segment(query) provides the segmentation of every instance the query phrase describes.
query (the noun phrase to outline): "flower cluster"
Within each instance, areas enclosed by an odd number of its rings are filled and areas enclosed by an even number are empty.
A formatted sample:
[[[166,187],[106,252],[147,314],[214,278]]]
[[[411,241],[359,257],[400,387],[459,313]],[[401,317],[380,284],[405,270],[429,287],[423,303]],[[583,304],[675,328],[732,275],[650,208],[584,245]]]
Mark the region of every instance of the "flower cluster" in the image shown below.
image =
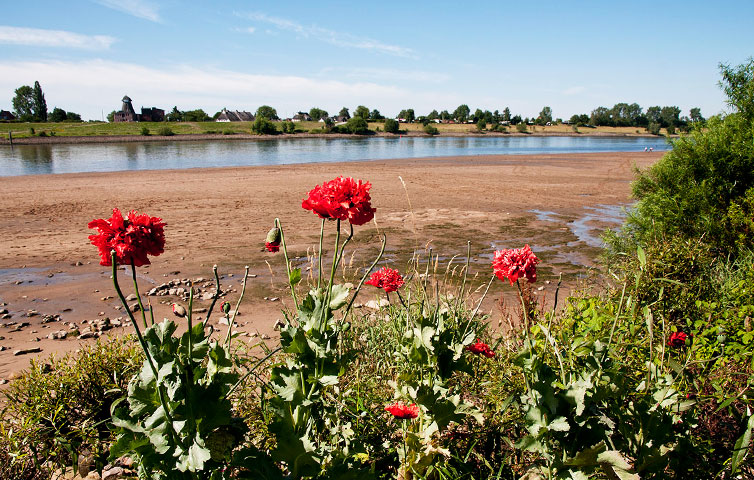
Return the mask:
[[[111,251],[115,250],[117,263],[123,265],[128,265],[133,263],[136,267],[151,264],[147,255],[157,256],[164,252],[165,239],[164,234],[165,223],[160,218],[138,213],[134,211],[129,212],[127,218],[124,218],[120,211],[115,207],[112,217],[108,219],[97,219],[89,222],[88,227],[92,229],[97,229],[99,233],[88,237],[91,243],[97,247],[101,258],[100,265],[111,266]]]
[[[404,279],[397,270],[386,267],[384,267],[379,270],[372,273],[369,280],[364,283],[370,285],[384,289],[386,293],[389,293],[398,290],[404,283]]]
[[[667,342],[667,345],[674,348],[682,348],[686,346],[687,342],[691,342],[692,334],[688,334],[678,331],[680,332],[672,332]]]
[[[496,276],[501,280],[508,279],[512,286],[519,278],[524,277],[531,283],[536,282],[536,266],[540,261],[534,254],[528,244],[521,248],[495,251],[492,263],[493,270]]]
[[[412,419],[418,417],[419,411],[419,407],[414,403],[407,405],[401,401],[395,403],[385,407],[385,411],[387,411],[391,414],[396,418],[401,419]]]
[[[347,220],[353,225],[362,225],[372,220],[375,212],[370,203],[371,199],[369,193],[371,186],[370,182],[364,182],[350,178],[341,177],[335,179],[317,186],[309,192],[308,196],[302,202],[302,207],[315,213],[321,218]]]
[[[481,340],[477,339],[476,343],[467,346],[466,349],[467,350],[474,354],[482,355],[488,358],[492,358],[495,356],[495,352],[491,350],[491,348],[485,343],[481,342]]]

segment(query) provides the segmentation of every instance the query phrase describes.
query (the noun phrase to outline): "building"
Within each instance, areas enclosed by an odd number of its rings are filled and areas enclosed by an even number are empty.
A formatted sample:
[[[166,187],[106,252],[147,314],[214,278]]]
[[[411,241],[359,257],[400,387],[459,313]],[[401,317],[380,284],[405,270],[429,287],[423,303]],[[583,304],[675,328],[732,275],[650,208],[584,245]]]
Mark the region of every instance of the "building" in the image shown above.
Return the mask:
[[[224,108],[216,119],[215,122],[229,122],[250,121],[254,121],[255,117],[252,113],[244,111],[230,111]]]
[[[138,122],[142,121],[149,122],[161,122],[165,120],[165,111],[156,107],[148,108],[141,107],[141,114],[136,113],[132,105],[132,101],[128,96],[124,96],[122,100],[122,105],[121,110],[114,113],[113,122]]]
[[[15,120],[16,118],[10,111],[0,110],[0,121],[8,121]]]
[[[304,112],[299,112],[295,115],[294,115],[291,121],[295,122],[308,121],[312,121],[311,117],[308,113]]]

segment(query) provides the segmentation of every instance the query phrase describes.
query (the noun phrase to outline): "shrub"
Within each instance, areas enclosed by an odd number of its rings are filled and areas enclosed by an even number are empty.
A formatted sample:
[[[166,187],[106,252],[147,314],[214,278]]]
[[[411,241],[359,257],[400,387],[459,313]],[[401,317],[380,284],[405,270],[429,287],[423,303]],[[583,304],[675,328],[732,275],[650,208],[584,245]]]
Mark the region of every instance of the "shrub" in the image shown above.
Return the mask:
[[[257,116],[251,127],[252,133],[259,135],[274,135],[278,133],[278,131],[274,123],[269,120],[263,116]]]
[[[516,128],[519,133],[527,133],[527,126],[525,123],[521,122],[516,125]]]
[[[427,125],[423,127],[423,130],[426,134],[431,135],[437,135],[439,134],[439,130],[431,124],[427,124]]]
[[[282,133],[286,133],[291,134],[295,133],[295,125],[293,122],[289,121],[285,121],[281,123],[281,127]]]
[[[366,122],[363,117],[354,117],[349,119],[345,126],[348,131],[352,134],[365,135],[369,133],[367,120]]]
[[[142,126],[140,133],[142,136],[146,136],[150,135],[150,130],[145,125],[143,128]]]
[[[171,136],[175,135],[175,134],[171,128],[166,126],[162,126],[164,127],[159,128],[157,134],[160,136]]]
[[[672,125],[668,125],[666,128],[667,135],[674,135],[675,133],[675,127]]]
[[[485,130],[487,128],[487,124],[486,121],[482,120],[479,120],[476,125],[476,129],[481,132]]]
[[[659,135],[660,133],[661,126],[659,123],[655,122],[650,122],[647,127],[647,132],[653,135]]]
[[[237,132],[235,132],[231,130],[227,129],[222,132],[223,135],[233,135]]]
[[[397,134],[399,131],[399,123],[395,120],[390,118],[386,118],[384,124],[384,131],[387,133]]]

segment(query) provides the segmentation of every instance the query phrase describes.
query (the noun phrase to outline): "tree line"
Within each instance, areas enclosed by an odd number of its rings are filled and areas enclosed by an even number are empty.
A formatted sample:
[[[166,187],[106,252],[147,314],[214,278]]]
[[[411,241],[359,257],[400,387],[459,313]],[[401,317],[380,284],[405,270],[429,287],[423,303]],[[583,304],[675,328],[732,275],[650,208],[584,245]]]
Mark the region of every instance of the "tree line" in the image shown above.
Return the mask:
[[[49,113],[44,93],[39,82],[35,81],[33,87],[26,85],[21,86],[14,91],[14,96],[12,102],[14,114],[18,120],[26,122],[43,122],[82,121],[81,116],[73,112],[67,112],[61,108],[56,107]]]

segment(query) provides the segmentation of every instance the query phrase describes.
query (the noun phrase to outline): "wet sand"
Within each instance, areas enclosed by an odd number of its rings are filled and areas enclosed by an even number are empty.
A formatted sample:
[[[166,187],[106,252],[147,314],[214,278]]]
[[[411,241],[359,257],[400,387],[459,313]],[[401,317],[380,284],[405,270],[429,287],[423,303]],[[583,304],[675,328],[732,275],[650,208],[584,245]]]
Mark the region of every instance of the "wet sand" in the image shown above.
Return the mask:
[[[152,266],[139,270],[142,294],[156,285],[175,279],[210,278],[213,263],[218,265],[224,288],[234,288],[227,298],[236,299],[245,264],[251,267],[247,296],[238,319],[239,329],[273,336],[273,322],[282,316],[280,307],[292,305],[285,291],[282,256],[261,251],[265,235],[277,216],[283,222],[292,257],[306,270],[318,239],[320,219],[301,208],[301,201],[313,186],[343,174],[372,182],[372,203],[377,210],[376,222],[358,227],[346,257],[351,277],[379,248],[379,232],[388,235],[387,261],[402,270],[412,252],[430,247],[446,261],[456,255],[465,256],[467,240],[472,244],[472,271],[489,278],[489,259],[494,249],[516,247],[529,243],[540,258],[539,295],[552,295],[556,276],[562,271],[571,286],[589,270],[599,252],[594,242],[601,228],[616,225],[616,212],[629,203],[634,166],[645,168],[663,156],[660,152],[506,156],[483,156],[254,167],[50,175],[0,178],[0,300],[11,316],[0,329],[0,379],[27,365],[30,357],[74,350],[86,339],[47,340],[48,333],[65,328],[62,322],[72,322],[83,328],[82,321],[125,316],[114,297],[109,268],[99,266],[96,248],[89,245],[87,223],[93,219],[109,217],[114,206],[125,212],[134,209],[166,220],[166,253],[152,259]],[[174,296],[150,296],[157,320],[169,315]],[[41,347],[42,353],[14,356],[14,350]],[[41,325],[44,314],[59,314],[62,321]],[[496,283],[491,299],[498,298],[505,286]],[[333,224],[328,222],[326,246],[332,242]],[[375,297],[374,290],[364,290],[362,302]],[[133,291],[123,277],[125,294]],[[209,306],[207,301],[197,301],[197,308]],[[30,324],[12,332],[22,321]],[[40,314],[28,316],[31,309]]]

